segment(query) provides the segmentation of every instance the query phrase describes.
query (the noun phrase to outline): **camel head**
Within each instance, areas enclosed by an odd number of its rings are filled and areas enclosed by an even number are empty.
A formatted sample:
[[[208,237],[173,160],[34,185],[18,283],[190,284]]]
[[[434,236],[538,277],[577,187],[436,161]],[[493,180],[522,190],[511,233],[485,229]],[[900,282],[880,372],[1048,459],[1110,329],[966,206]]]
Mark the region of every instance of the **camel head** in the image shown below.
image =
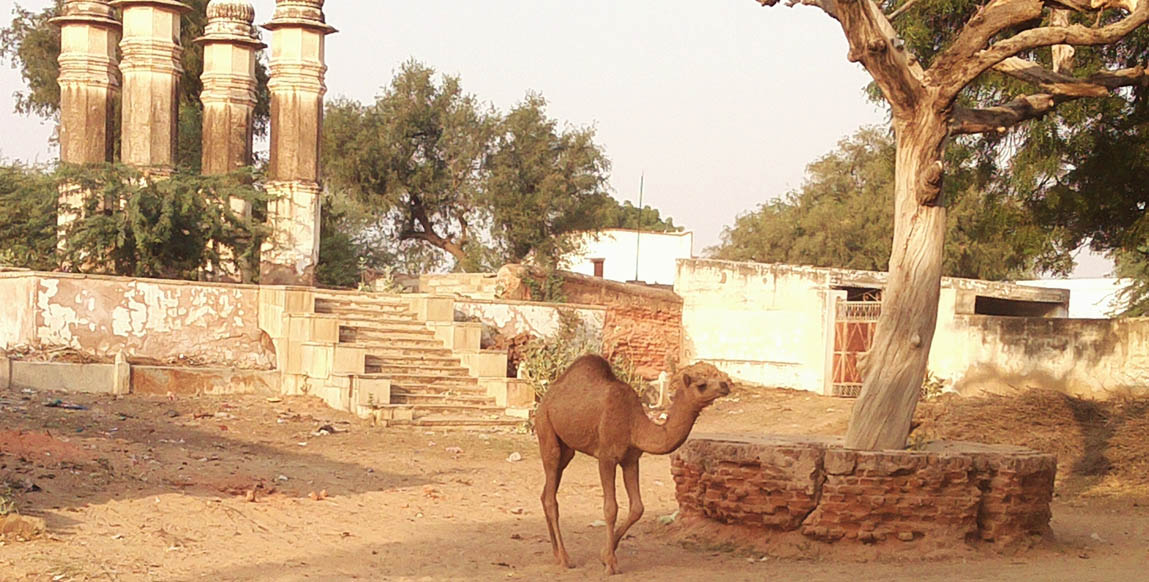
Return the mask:
[[[700,410],[710,405],[717,399],[730,393],[732,386],[732,382],[728,376],[710,364],[704,363],[698,363],[683,369],[679,374],[680,384],[675,393],[675,400],[682,398],[696,409]]]

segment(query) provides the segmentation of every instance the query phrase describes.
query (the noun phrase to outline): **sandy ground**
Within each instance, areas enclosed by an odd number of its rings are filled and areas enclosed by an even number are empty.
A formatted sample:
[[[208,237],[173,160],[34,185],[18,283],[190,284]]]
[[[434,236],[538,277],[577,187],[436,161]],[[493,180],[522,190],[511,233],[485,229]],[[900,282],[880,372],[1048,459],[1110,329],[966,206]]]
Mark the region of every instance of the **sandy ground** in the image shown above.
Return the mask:
[[[554,566],[538,497],[543,477],[532,434],[396,430],[373,427],[304,398],[271,403],[259,396],[168,400],[0,392],[0,483],[11,482],[21,512],[46,519],[50,535],[32,542],[7,542],[0,546],[0,580],[189,580],[578,580],[602,578],[597,556],[605,530],[591,525],[602,516],[596,464],[580,455],[569,468],[558,496],[567,545],[579,568],[567,571]],[[1077,482],[1054,502],[1056,540],[1021,554],[997,555],[978,551],[940,562],[779,559],[683,541],[657,519],[677,510],[667,456],[643,458],[641,481],[647,513],[619,549],[621,580],[957,580],[1143,580],[1149,563],[1149,499],[1142,488],[1117,490]],[[776,390],[744,389],[703,414],[695,431],[791,434],[841,434],[851,402]],[[87,411],[43,406],[52,397],[87,406]],[[313,434],[325,424],[339,431],[333,435]]]

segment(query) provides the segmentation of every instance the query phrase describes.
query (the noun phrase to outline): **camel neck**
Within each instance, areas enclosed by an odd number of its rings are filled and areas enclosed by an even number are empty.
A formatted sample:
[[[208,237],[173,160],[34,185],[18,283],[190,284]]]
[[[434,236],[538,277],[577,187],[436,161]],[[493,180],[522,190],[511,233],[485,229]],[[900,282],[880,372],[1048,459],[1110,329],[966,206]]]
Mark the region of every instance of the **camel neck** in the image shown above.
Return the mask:
[[[679,394],[667,413],[667,421],[660,425],[650,420],[644,414],[637,422],[633,429],[633,440],[636,447],[644,452],[652,454],[667,454],[674,451],[683,444],[688,437],[701,410],[688,403]]]

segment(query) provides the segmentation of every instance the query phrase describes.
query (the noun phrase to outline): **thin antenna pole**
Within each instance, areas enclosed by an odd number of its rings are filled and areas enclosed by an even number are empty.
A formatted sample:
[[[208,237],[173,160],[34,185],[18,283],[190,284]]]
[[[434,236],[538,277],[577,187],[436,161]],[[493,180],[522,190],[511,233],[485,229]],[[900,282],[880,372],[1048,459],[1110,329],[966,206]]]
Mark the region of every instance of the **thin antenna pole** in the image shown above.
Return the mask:
[[[638,216],[636,232],[636,248],[635,275],[634,280],[639,282],[639,259],[642,225],[641,221],[643,206],[644,182],[644,170],[640,176],[640,188],[638,204]]]

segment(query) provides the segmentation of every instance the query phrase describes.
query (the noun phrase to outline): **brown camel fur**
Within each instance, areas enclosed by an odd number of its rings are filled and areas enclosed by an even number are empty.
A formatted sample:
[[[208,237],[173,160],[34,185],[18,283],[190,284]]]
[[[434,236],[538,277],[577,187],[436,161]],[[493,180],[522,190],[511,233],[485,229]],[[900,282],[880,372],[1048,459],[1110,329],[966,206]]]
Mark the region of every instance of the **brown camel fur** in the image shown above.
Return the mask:
[[[674,380],[678,386],[665,423],[660,425],[649,419],[635,390],[615,376],[608,361],[597,355],[584,355],[578,359],[555,381],[542,399],[536,414],[536,428],[546,480],[541,498],[556,561],[564,567],[573,567],[563,544],[559,526],[559,511],[556,496],[563,472],[577,451],[597,458],[604,497],[604,513],[607,540],[600,557],[608,575],[618,572],[615,550],[628,529],[641,518],[643,508],[639,488],[639,458],[643,453],[668,454],[684,443],[702,409],[731,391],[729,378],[709,364],[696,364],[681,371]],[[615,494],[616,468],[621,465],[630,513],[619,529],[615,529],[618,507]]]

